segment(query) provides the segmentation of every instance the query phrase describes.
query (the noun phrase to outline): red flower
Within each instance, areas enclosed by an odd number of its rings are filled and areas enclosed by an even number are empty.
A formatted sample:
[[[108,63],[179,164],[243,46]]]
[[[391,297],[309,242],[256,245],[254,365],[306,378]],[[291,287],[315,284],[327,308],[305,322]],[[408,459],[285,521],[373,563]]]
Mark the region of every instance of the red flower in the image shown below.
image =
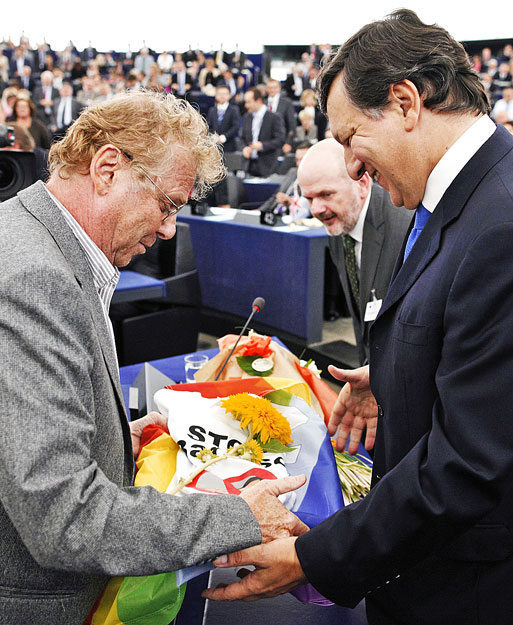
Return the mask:
[[[241,351],[241,356],[256,356],[267,357],[271,356],[273,352],[270,348],[271,337],[257,336],[252,336]]]

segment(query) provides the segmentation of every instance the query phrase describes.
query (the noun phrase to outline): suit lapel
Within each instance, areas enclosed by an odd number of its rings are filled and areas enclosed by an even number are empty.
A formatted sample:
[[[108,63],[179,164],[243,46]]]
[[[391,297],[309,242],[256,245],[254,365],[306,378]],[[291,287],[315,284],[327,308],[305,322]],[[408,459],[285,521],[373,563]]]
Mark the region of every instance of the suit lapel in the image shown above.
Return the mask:
[[[43,183],[39,182],[33,186],[19,193],[18,197],[27,210],[47,229],[71,267],[78,282],[86,295],[86,300],[97,332],[99,337],[99,341],[106,365],[122,411],[124,413],[124,403],[120,383],[117,361],[111,337],[107,327],[103,311],[88,263],[80,245],[52,200],[45,190]]]
[[[370,299],[371,288],[374,280],[383,246],[384,234],[383,223],[384,225],[383,208],[382,204],[378,204],[378,198],[373,199],[372,194],[364,225],[360,275],[360,309],[362,312],[362,320],[367,303]]]
[[[404,255],[404,243],[394,271],[394,276],[387,295],[379,314],[378,319],[405,294],[411,287],[439,249],[442,231],[452,222],[458,218],[469,198],[488,172],[511,148],[509,132],[499,127],[492,136],[469,161],[453,181],[438,204],[412,249],[406,261],[402,264],[402,259]]]

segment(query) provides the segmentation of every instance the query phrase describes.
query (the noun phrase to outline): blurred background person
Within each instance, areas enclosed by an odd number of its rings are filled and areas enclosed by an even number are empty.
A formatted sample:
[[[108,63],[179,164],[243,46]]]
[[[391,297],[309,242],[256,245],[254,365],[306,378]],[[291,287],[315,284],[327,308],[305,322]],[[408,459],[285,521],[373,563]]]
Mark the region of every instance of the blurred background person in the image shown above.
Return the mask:
[[[268,110],[264,103],[262,93],[257,87],[249,89],[244,96],[245,105],[247,112],[243,118],[241,136],[244,146],[242,150],[243,155],[248,161],[248,173],[253,176],[260,177],[267,177],[272,173],[276,165],[278,156],[284,143],[285,135],[284,123],[281,116]]]
[[[282,150],[285,154],[291,152],[296,128],[297,125],[295,111],[290,99],[281,93],[281,85],[279,81],[274,79],[268,79],[266,83],[267,99],[267,106],[268,110],[281,116],[284,122],[285,134],[285,141]]]
[[[54,124],[53,111],[54,102],[59,96],[59,91],[53,85],[53,73],[47,70],[42,72],[40,79],[41,84],[34,89],[33,100],[35,104],[38,118],[48,126]]]
[[[302,109],[298,114],[300,125],[296,127],[294,139],[294,144],[296,145],[304,141],[317,142],[318,138],[318,129],[314,122],[314,113],[310,110],[306,110]]]
[[[12,121],[16,122],[30,133],[34,140],[36,146],[46,149],[50,148],[50,134],[48,129],[45,124],[36,117],[36,108],[34,104],[29,98],[18,95],[14,103],[13,110],[13,114],[8,118],[8,122]]]
[[[205,60],[205,66],[200,71],[198,77],[198,83],[201,90],[204,94],[211,96],[215,94],[215,88],[221,77],[221,71],[216,66],[214,57],[207,57]]]
[[[54,105],[54,117],[55,123],[51,128],[54,140],[58,140],[62,138],[71,124],[77,119],[83,108],[83,104],[73,97],[73,89],[70,82],[64,82],[59,94],[59,98],[56,99]]]
[[[36,175],[38,179],[44,182],[47,180],[49,174],[48,169],[48,150],[36,146],[32,136],[26,129],[16,122],[9,122],[9,126],[14,129],[15,141],[13,145],[1,148],[5,150],[20,150],[28,152],[33,152],[35,157]]]
[[[317,138],[319,141],[325,138],[325,133],[327,126],[327,121],[325,116],[321,112],[318,106],[316,92],[312,89],[305,89],[300,99],[301,109],[299,110],[308,110],[314,115],[314,123],[317,128]]]

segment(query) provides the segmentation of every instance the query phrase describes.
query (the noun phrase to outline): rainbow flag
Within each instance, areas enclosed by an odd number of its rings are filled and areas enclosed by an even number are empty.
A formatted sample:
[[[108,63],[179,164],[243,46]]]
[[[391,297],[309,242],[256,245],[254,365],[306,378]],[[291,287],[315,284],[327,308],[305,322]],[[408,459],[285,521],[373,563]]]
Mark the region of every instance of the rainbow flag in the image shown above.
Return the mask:
[[[311,407],[310,389],[306,383],[271,376],[264,378],[249,378],[170,386],[166,388],[179,393],[193,393],[191,400],[220,398],[243,392],[267,397],[284,414],[295,414],[293,433],[295,452],[283,455],[285,474],[307,474],[307,483],[293,494],[288,506],[311,528],[344,506],[331,443],[322,419]],[[150,576],[115,578],[111,579],[96,603],[84,625],[168,625],[179,612],[185,593],[186,582],[213,567],[208,564],[163,574]],[[167,490],[183,460],[184,452],[163,428],[152,425],[144,429],[141,449],[136,463],[137,472],[134,484],[138,486],[151,485],[163,493]],[[237,488],[249,477],[245,468],[237,476],[225,477],[222,472],[218,478],[226,485],[226,492],[239,492]],[[157,392],[155,399],[162,413],[166,413],[166,403],[170,406],[177,403],[165,389]],[[280,461],[277,471],[254,465],[250,472],[266,472],[262,477],[277,477],[284,469]],[[197,490],[203,490],[200,480],[195,479]],[[170,422],[170,432],[176,425]],[[224,461],[213,466],[220,467]]]

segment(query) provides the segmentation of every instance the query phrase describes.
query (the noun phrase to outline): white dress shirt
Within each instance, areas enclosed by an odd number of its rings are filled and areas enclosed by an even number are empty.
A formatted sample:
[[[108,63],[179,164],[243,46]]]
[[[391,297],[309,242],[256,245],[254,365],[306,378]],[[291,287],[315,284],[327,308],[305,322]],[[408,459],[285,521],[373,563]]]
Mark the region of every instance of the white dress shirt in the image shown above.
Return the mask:
[[[364,226],[372,192],[372,188],[368,195],[361,211],[357,222],[353,230],[348,233],[355,241],[355,253],[358,275],[360,277],[361,256],[362,252],[363,238]]]
[[[446,152],[434,168],[428,178],[422,203],[427,210],[432,213],[450,185],[466,164],[497,129],[494,123],[486,114],[476,120],[474,124],[464,132]]]

